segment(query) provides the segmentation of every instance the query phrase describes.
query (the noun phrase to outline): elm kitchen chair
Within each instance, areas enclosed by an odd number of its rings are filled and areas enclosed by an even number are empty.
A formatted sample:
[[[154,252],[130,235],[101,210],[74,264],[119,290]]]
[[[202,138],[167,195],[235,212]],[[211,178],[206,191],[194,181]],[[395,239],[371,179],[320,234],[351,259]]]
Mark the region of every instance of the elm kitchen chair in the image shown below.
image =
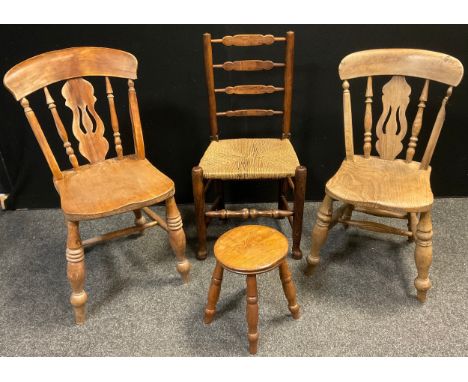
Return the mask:
[[[328,231],[339,222],[346,226],[353,226],[372,231],[401,235],[416,241],[415,260],[418,275],[414,282],[419,302],[425,302],[430,285],[429,270],[432,260],[432,224],[431,213],[433,198],[430,182],[430,162],[445,119],[446,105],[453,90],[460,82],[463,76],[463,66],[458,60],[445,54],[425,50],[407,49],[379,49],[353,53],[345,57],[340,64],[339,73],[343,88],[344,132],[346,157],[338,171],[327,183],[325,189],[326,194],[317,214],[317,220],[313,229],[311,252],[307,259],[307,273],[311,274],[319,262],[319,252],[326,240]],[[431,80],[448,86],[437,115],[426,147],[420,163],[414,159]],[[362,77],[367,78],[365,100],[363,156],[354,153],[350,87],[349,80]],[[406,110],[410,101],[411,87],[406,81],[406,76],[423,79],[417,109],[404,159],[396,159],[403,149],[403,141],[407,132]],[[382,87],[382,111],[375,126],[376,140],[375,149],[379,156],[372,155],[372,140],[373,118],[372,112],[373,94],[372,82],[374,76],[391,76],[390,80]],[[401,229],[374,222],[351,219],[353,210],[376,216],[407,220],[408,230]],[[342,205],[333,213],[333,200],[342,201]]]
[[[173,181],[154,167],[145,157],[145,149],[134,81],[137,77],[137,59],[129,53],[114,49],[95,47],[78,47],[43,53],[20,63],[7,72],[4,78],[4,84],[23,108],[28,121],[52,172],[54,184],[60,196],[61,206],[66,219],[68,234],[66,254],[68,279],[72,290],[70,301],[74,309],[76,323],[80,324],[85,321],[85,305],[88,297],[84,289],[85,276],[84,247],[117,237],[141,232],[150,227],[159,226],[168,232],[170,244],[177,258],[177,270],[187,282],[190,265],[185,256],[186,241],[181,218],[174,198],[175,190]],[[72,168],[62,172],[37,118],[26,97],[37,90],[42,90],[56,128],[61,139]],[[110,77],[124,78],[128,81],[129,110],[133,133],[135,154],[124,155],[119,130],[119,126]],[[136,225],[93,238],[81,241],[79,229],[80,222],[109,216],[133,211]],[[114,140],[115,157],[106,159],[110,145],[104,136],[104,124],[94,107],[96,100],[92,84],[82,77],[101,77],[106,89]],[[61,93],[73,115],[72,132],[78,142],[78,151],[90,164],[79,164],[78,156],[73,148],[49,86],[62,81]],[[149,206],[165,201],[166,207],[166,220],[157,215]],[[148,215],[150,221],[146,221],[143,211]]]
[[[289,31],[284,38],[271,35],[249,34],[226,36],[220,39],[212,39],[210,34],[206,33],[203,37],[206,80],[208,91],[211,142],[198,165],[192,169],[192,175],[195,210],[199,244],[197,255],[197,259],[205,259],[207,255],[206,237],[208,223],[213,218],[227,219],[236,217],[245,219],[258,217],[287,218],[292,227],[293,234],[292,257],[299,260],[302,256],[300,247],[306,179],[306,168],[300,164],[290,140],[293,73],[294,32]],[[225,209],[222,182],[229,180],[268,180],[279,180],[279,194],[278,209],[268,210],[244,209],[236,211]],[[218,117],[228,118],[245,117],[272,117],[283,116],[282,135],[278,138],[256,138],[220,139],[218,124]],[[285,43],[285,63],[278,63],[268,60],[250,60],[228,61],[221,64],[213,64],[212,44],[222,44],[228,47],[248,47]],[[235,71],[263,71],[280,68],[284,71],[284,87],[269,85],[238,85],[215,89],[214,70]],[[237,96],[249,96],[269,94],[282,91],[284,95],[282,111],[267,109],[243,109],[218,112],[216,104],[216,94],[221,93]],[[205,208],[205,195],[211,184],[214,185],[217,196],[209,211]],[[294,193],[294,206],[292,210],[288,206],[287,196],[290,190]]]

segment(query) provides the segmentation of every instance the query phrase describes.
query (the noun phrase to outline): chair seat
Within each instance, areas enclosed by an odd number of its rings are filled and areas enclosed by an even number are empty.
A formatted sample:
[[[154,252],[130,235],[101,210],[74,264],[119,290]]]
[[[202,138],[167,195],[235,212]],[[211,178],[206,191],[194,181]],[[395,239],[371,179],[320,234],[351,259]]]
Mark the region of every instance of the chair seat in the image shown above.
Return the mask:
[[[132,156],[127,156],[120,160],[114,158],[91,165],[81,166],[78,171],[71,170],[63,172],[64,178],[54,182],[60,196],[62,209],[67,217],[71,220],[84,220],[107,216],[117,213],[129,211],[151,205],[164,200],[173,195],[175,191],[173,181],[154,167],[148,160],[139,160]]]
[[[275,229],[270,227],[258,225],[243,225],[230,230],[223,234],[216,242],[214,248],[214,253],[217,260],[223,267],[233,272],[243,274],[256,274],[268,271],[279,265],[286,258],[288,251],[288,241],[284,235]]]
[[[299,166],[299,161],[293,147],[288,139],[252,138],[254,139],[242,138],[240,139],[227,139],[216,141],[212,141],[202,157],[199,165],[203,170],[203,174],[205,178],[238,180],[247,179],[276,179],[290,176],[294,176],[296,167]]]
[[[374,157],[365,158],[355,155],[353,161],[344,160],[339,170],[326,184],[326,191],[328,195],[335,199],[351,204],[374,208],[379,208],[409,212],[417,212],[429,210],[434,201],[430,183],[430,167],[426,170],[419,169],[420,163],[415,161],[408,163],[402,160],[389,161]]]

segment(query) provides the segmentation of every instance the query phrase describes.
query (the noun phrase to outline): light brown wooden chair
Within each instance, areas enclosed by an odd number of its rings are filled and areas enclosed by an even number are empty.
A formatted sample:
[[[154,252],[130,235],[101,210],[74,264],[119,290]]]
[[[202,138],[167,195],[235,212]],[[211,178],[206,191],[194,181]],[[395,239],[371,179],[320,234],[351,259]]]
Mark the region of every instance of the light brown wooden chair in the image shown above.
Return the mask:
[[[4,77],[4,84],[23,107],[25,114],[52,172],[54,184],[59,194],[68,230],[68,236],[66,253],[68,278],[72,289],[70,301],[74,308],[76,323],[83,323],[85,319],[85,305],[88,297],[84,289],[85,276],[84,247],[114,238],[140,232],[157,225],[168,232],[170,244],[177,258],[177,270],[186,282],[191,266],[185,256],[185,236],[180,215],[174,198],[175,190],[173,181],[154,167],[145,157],[145,150],[134,81],[137,77],[137,59],[129,53],[113,49],[93,47],[78,47],[49,52],[33,57],[13,67]],[[62,171],[50,147],[37,118],[26,97],[42,88],[45,99],[73,169]],[[129,108],[133,131],[135,154],[124,155],[119,130],[119,125],[109,76],[128,79]],[[82,241],[79,232],[79,222],[132,211],[135,215],[135,226],[127,228]],[[104,76],[115,148],[115,157],[106,159],[110,145],[104,136],[104,124],[94,107],[96,100],[92,84],[82,77]],[[72,132],[78,142],[78,150],[83,160],[90,163],[80,165],[55,102],[47,86],[64,80],[61,92],[66,104],[73,114]],[[147,207],[164,201],[166,205],[166,221]],[[151,219],[147,223],[142,211]]]
[[[203,35],[206,80],[208,89],[211,142],[198,165],[192,169],[192,175],[195,210],[199,243],[197,255],[197,259],[205,259],[207,255],[206,239],[208,222],[213,218],[227,219],[236,217],[245,219],[258,217],[287,218],[292,226],[293,235],[292,256],[296,259],[302,258],[300,243],[301,238],[306,179],[306,168],[300,164],[290,140],[293,69],[294,32],[287,32],[286,37],[253,34],[226,36],[220,39],[214,39],[207,33]],[[223,194],[223,181],[232,180],[267,180],[278,179],[280,183],[278,209],[262,211],[247,208],[237,211],[225,210]],[[274,117],[283,116],[282,133],[281,138],[256,138],[220,139],[218,127],[218,117]],[[219,64],[213,64],[212,44],[222,44],[226,46],[244,47],[268,45],[285,41],[285,63],[278,63],[267,60],[251,60],[229,61]],[[262,71],[269,70],[281,67],[284,71],[284,87],[269,85],[238,85],[215,89],[214,69],[229,71]],[[283,111],[267,109],[246,109],[217,112],[216,101],[216,94],[221,93],[237,96],[249,96],[284,92]],[[205,209],[205,194],[213,183],[217,196],[209,212]],[[294,195],[294,207],[290,210],[287,199],[290,189]]]
[[[442,53],[411,49],[379,49],[353,53],[343,59],[339,67],[339,74],[343,82],[344,130],[346,157],[338,171],[326,184],[326,194],[317,214],[317,221],[313,229],[311,252],[307,259],[307,273],[311,274],[319,262],[319,252],[326,240],[329,230],[338,222],[346,226],[354,226],[372,231],[402,235],[416,241],[415,258],[418,275],[415,280],[418,301],[424,302],[431,283],[428,276],[432,258],[432,228],[431,211],[433,200],[430,182],[430,163],[445,117],[446,105],[454,87],[460,83],[463,75],[463,66],[457,59]],[[426,106],[430,81],[435,81],[449,86],[443,99],[421,162],[413,160]],[[367,76],[365,100],[364,135],[363,155],[354,155],[350,86],[348,80]],[[404,159],[396,159],[403,149],[403,140],[407,131],[406,110],[410,101],[411,89],[404,76],[424,79],[417,109]],[[371,155],[373,118],[372,111],[373,96],[372,77],[392,76],[382,89],[382,111],[375,126],[377,156]],[[376,216],[408,220],[408,231],[370,221],[351,220],[353,210]],[[344,205],[332,212],[333,200],[341,201]]]

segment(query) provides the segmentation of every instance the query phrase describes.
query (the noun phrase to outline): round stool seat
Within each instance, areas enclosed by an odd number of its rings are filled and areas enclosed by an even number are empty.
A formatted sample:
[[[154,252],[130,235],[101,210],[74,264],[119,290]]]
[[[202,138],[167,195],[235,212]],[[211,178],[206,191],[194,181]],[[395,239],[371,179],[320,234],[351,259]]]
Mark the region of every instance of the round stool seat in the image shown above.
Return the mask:
[[[277,230],[270,227],[258,225],[243,225],[230,230],[223,234],[216,242],[214,248],[214,254],[218,262],[225,268],[233,272],[243,274],[256,274],[268,271],[278,266],[287,256],[289,247],[287,238]]]

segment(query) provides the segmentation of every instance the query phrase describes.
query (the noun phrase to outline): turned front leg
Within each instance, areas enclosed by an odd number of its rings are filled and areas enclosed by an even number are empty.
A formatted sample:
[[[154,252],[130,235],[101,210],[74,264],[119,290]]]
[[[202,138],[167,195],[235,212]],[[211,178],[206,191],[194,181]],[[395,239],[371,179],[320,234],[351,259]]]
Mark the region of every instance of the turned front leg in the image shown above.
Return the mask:
[[[166,200],[166,218],[168,229],[170,245],[177,259],[177,264],[176,268],[185,283],[189,281],[189,273],[191,266],[185,255],[186,243],[186,239],[181,216],[176,204],[174,196]]]
[[[307,259],[307,265],[306,274],[310,275],[314,271],[320,260],[320,250],[323,245],[326,241],[328,234],[329,226],[331,221],[332,215],[332,207],[333,201],[331,197],[326,195],[321,205],[317,214],[317,220],[312,233],[312,239],[311,250],[310,254]]]
[[[216,305],[218,301],[220,293],[223,275],[223,269],[220,263],[216,261],[216,265],[213,273],[209,290],[208,295],[208,299],[207,304],[205,309],[205,313],[204,322],[207,324],[211,323],[214,317],[216,310]]]
[[[414,284],[417,290],[417,297],[420,302],[425,302],[427,297],[427,291],[431,288],[432,284],[429,278],[429,271],[432,261],[432,238],[433,234],[432,227],[431,211],[426,212],[422,212],[420,218],[417,228],[416,238],[415,259],[418,275],[415,280]]]
[[[75,320],[76,324],[83,324],[85,320],[86,312],[85,308],[87,299],[87,295],[84,289],[85,273],[84,250],[81,241],[79,230],[79,222],[69,222],[67,224],[68,233],[66,254],[67,264],[67,275],[72,291],[70,299],[71,304],[74,308]]]
[[[303,214],[305,197],[306,181],[307,175],[307,171],[306,167],[302,166],[298,166],[295,171],[294,184],[294,213],[293,218],[292,237],[293,241],[292,252],[292,257],[297,260],[302,259],[302,252],[300,248],[301,237],[302,233],[303,219]]]
[[[249,352],[252,354],[256,354],[259,335],[258,330],[258,301],[257,288],[256,275],[247,275],[247,310],[246,314],[247,318],[248,328]]]
[[[298,319],[300,317],[299,306],[297,302],[296,293],[296,288],[294,282],[292,281],[292,277],[286,260],[280,264],[279,269],[280,277],[285,295],[288,302],[288,307],[294,319]]]
[[[205,195],[203,177],[203,171],[201,167],[197,166],[192,169],[192,180],[196,223],[198,239],[198,246],[197,257],[200,261],[206,259],[207,255],[207,249],[206,242],[207,230],[205,218]]]

